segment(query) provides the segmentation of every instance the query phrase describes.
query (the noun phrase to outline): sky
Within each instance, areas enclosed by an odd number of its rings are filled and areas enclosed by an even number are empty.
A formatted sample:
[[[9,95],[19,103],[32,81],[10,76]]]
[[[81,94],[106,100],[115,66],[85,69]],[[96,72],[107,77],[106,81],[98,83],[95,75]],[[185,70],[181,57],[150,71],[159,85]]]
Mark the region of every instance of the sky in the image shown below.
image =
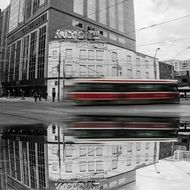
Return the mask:
[[[190,0],[134,0],[135,17],[136,33],[136,41],[137,51],[154,57],[156,52],[157,47],[161,49],[157,52],[156,56],[159,60],[178,59],[189,59],[190,57]],[[4,10],[10,1],[10,0],[0,0],[0,8]],[[163,22],[171,21],[171,20],[175,20],[164,24]],[[157,25],[153,27],[148,26]],[[185,18],[180,18],[185,16]],[[145,27],[150,27],[146,29]]]

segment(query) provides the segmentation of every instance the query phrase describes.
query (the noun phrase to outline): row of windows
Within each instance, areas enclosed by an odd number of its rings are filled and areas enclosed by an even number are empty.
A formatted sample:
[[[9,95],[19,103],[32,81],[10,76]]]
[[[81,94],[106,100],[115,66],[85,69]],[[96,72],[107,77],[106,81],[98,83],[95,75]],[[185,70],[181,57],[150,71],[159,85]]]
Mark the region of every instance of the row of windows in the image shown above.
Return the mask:
[[[83,59],[94,60],[94,59],[99,60],[103,60],[104,51],[102,50],[94,50],[80,49],[79,55],[79,59]],[[73,57],[73,49],[66,49],[65,52],[65,58],[68,59],[72,59]],[[113,61],[117,62],[118,60],[118,53],[116,52],[111,52],[112,61]],[[53,59],[57,59],[58,57],[58,52],[57,50],[53,50],[52,53],[52,57]],[[132,64],[132,57],[128,55],[126,57],[127,64],[133,65]],[[141,63],[140,58],[136,58],[136,66],[139,67],[141,66]],[[149,68],[149,64],[148,60],[145,60],[145,68]]]
[[[97,31],[98,34],[102,36],[107,38],[108,37],[108,33],[105,31],[98,29],[95,28],[91,26],[87,25],[86,28],[87,31]],[[123,44],[125,44],[125,38],[120,36],[114,35],[116,34],[110,33],[109,34],[109,38],[112,40],[117,41]],[[84,24],[76,20],[73,20],[72,23],[72,25],[78,28],[86,30],[85,29]],[[118,37],[118,40],[117,38]]]
[[[10,60],[6,62],[6,72],[9,74],[5,77],[9,77],[9,81],[18,80],[19,80],[19,72],[21,72],[22,80],[26,80],[28,76],[29,79],[34,79],[36,76],[36,69],[37,71],[37,78],[43,78],[44,76],[45,53],[46,41],[46,26],[44,26],[40,28],[40,29],[33,32],[29,35],[25,37],[24,38],[22,42],[20,40],[10,46],[7,50],[7,55],[11,57],[6,60]],[[21,62],[22,64],[22,70],[19,70],[20,64]],[[23,43],[23,51],[21,51],[21,43]],[[20,59],[20,57],[21,53],[22,55]]]
[[[95,161],[97,162],[93,161],[86,162],[84,161],[80,161],[79,164],[79,171],[81,172],[85,172],[90,171],[88,172],[97,171],[103,171],[103,161]],[[72,163],[73,162],[66,162],[65,165],[65,172],[69,173],[73,172],[73,167],[74,167]],[[54,169],[52,170],[56,171],[57,169],[55,170],[55,166],[57,168],[57,165],[55,165]]]
[[[109,21],[109,26],[112,28],[117,29],[122,32],[126,31],[125,30],[125,26],[124,19],[126,17],[125,14],[127,14],[125,8],[124,10],[125,2],[122,0],[108,0],[110,1],[103,0],[99,1],[95,0],[87,1],[87,5],[85,6],[85,1],[83,0],[75,0],[74,3],[74,9],[73,11],[78,14],[83,15],[85,11],[84,8],[85,7],[87,8],[87,18],[91,19],[95,21],[98,21],[97,18],[99,18],[99,22],[102,24],[107,25],[108,25],[108,19]],[[130,27],[134,27],[132,23]],[[108,14],[108,18],[107,20],[107,16]],[[99,11],[96,10],[98,9]]]

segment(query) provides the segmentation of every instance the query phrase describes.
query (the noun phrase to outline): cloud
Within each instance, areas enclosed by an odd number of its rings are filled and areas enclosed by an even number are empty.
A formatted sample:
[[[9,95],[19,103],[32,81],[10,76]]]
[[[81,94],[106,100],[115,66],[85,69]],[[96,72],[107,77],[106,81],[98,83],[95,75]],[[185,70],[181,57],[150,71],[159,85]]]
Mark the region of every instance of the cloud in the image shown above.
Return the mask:
[[[136,31],[137,47],[137,51],[150,55],[154,55],[155,49],[159,46],[161,49],[158,54],[160,59],[166,59],[172,57],[176,53],[183,49],[190,44],[190,40],[178,41],[170,43],[166,42],[172,40],[190,37],[190,17],[185,18],[181,19],[165,24],[159,24],[163,22],[171,20],[182,17],[189,14],[190,1],[188,0],[147,0],[142,2],[142,0],[134,0],[135,10],[135,20],[137,32]],[[159,25],[145,30],[138,31],[138,29],[149,26],[154,24],[157,24]],[[157,42],[163,42],[165,41],[166,43],[150,45],[148,46],[138,46],[145,44],[151,44]],[[179,55],[183,59],[188,58],[190,54],[186,53],[187,54]]]

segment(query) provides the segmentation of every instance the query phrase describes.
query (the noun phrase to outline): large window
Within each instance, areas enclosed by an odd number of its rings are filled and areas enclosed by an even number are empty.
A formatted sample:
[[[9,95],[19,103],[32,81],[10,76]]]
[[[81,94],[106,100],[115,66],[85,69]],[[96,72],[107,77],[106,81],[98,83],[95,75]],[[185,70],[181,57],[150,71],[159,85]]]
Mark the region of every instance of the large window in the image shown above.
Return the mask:
[[[88,0],[87,3],[87,14],[88,18],[93,19],[91,20],[96,20],[96,0],[89,0],[91,1]]]
[[[33,32],[31,35],[30,50],[30,54],[29,67],[29,79],[34,79],[35,77],[36,60],[36,55],[37,51],[36,53],[37,43],[37,31]]]
[[[109,13],[110,27],[116,29],[116,10],[115,6],[117,2],[116,0],[110,0],[108,1],[109,3]]]
[[[44,27],[40,28],[39,33],[39,39],[38,54],[38,78],[44,78],[44,73],[45,61],[45,57],[46,41],[46,26],[42,26]]]
[[[84,161],[82,161],[78,164],[80,164],[80,172],[86,172],[86,162]]]
[[[106,0],[100,0],[99,3],[99,22],[106,25],[107,20],[105,19],[107,18],[106,14],[108,9],[107,10]]]
[[[20,39],[17,43],[16,50],[16,54],[15,69],[15,80],[19,80],[19,70],[20,60],[20,56],[21,50],[20,52],[21,48],[21,41]]]
[[[86,59],[87,58],[86,51],[86,50],[81,49],[80,52],[80,59]]]
[[[12,46],[11,44],[11,53],[10,62],[9,77],[9,81],[13,81],[14,73],[15,58],[15,54],[16,46],[14,43]]]
[[[9,64],[10,52],[11,54],[10,49],[10,45],[7,49],[6,53],[6,57],[5,68],[5,75],[4,73],[5,77],[4,78],[5,82],[8,82],[9,72]]]
[[[124,6],[122,2],[124,1],[122,0],[118,0],[118,17],[119,23],[118,21],[119,27],[119,31],[124,32]]]
[[[83,11],[84,5],[84,0],[74,0],[74,12],[79,14],[82,15],[83,15],[83,13],[84,9]]]
[[[26,80],[27,79],[27,75],[28,61],[29,47],[29,35],[24,38],[23,53],[22,69],[22,80]]]
[[[67,173],[71,173],[72,171],[72,162],[66,162],[65,165],[65,170]]]

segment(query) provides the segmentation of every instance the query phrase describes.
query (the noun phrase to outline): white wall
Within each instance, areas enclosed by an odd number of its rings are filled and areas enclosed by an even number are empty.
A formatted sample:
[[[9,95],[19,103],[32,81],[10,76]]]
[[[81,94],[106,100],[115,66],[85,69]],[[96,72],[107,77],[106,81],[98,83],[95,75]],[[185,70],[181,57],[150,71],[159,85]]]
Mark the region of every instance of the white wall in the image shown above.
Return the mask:
[[[64,80],[66,86],[71,78],[82,77],[88,78],[97,77],[101,77],[102,74],[105,77],[122,77],[130,79],[155,79],[154,70],[154,58],[122,48],[117,47],[109,44],[98,43],[94,42],[82,42],[84,41],[76,42],[63,42],[53,41],[49,43],[48,73],[48,78],[49,78],[47,83],[48,87],[48,93],[50,97],[52,93],[52,88],[55,88],[58,92],[58,86],[54,84],[58,77],[57,66],[59,62],[59,51],[60,53],[61,62],[60,71],[60,77],[63,78],[63,66],[64,64],[65,76],[68,79]],[[81,59],[80,54],[81,49],[85,51],[86,57],[85,59]],[[63,79],[61,79],[60,84],[61,98],[63,94]],[[159,68],[158,61],[156,58],[157,78],[159,78]],[[90,59],[89,56],[89,52],[94,52],[94,58]],[[102,51],[102,57],[100,60],[98,57],[98,51]],[[69,57],[66,56],[69,49],[72,51]],[[113,62],[113,53],[118,55]],[[130,56],[131,60],[129,64],[126,56]],[[139,66],[137,65],[139,61]]]

